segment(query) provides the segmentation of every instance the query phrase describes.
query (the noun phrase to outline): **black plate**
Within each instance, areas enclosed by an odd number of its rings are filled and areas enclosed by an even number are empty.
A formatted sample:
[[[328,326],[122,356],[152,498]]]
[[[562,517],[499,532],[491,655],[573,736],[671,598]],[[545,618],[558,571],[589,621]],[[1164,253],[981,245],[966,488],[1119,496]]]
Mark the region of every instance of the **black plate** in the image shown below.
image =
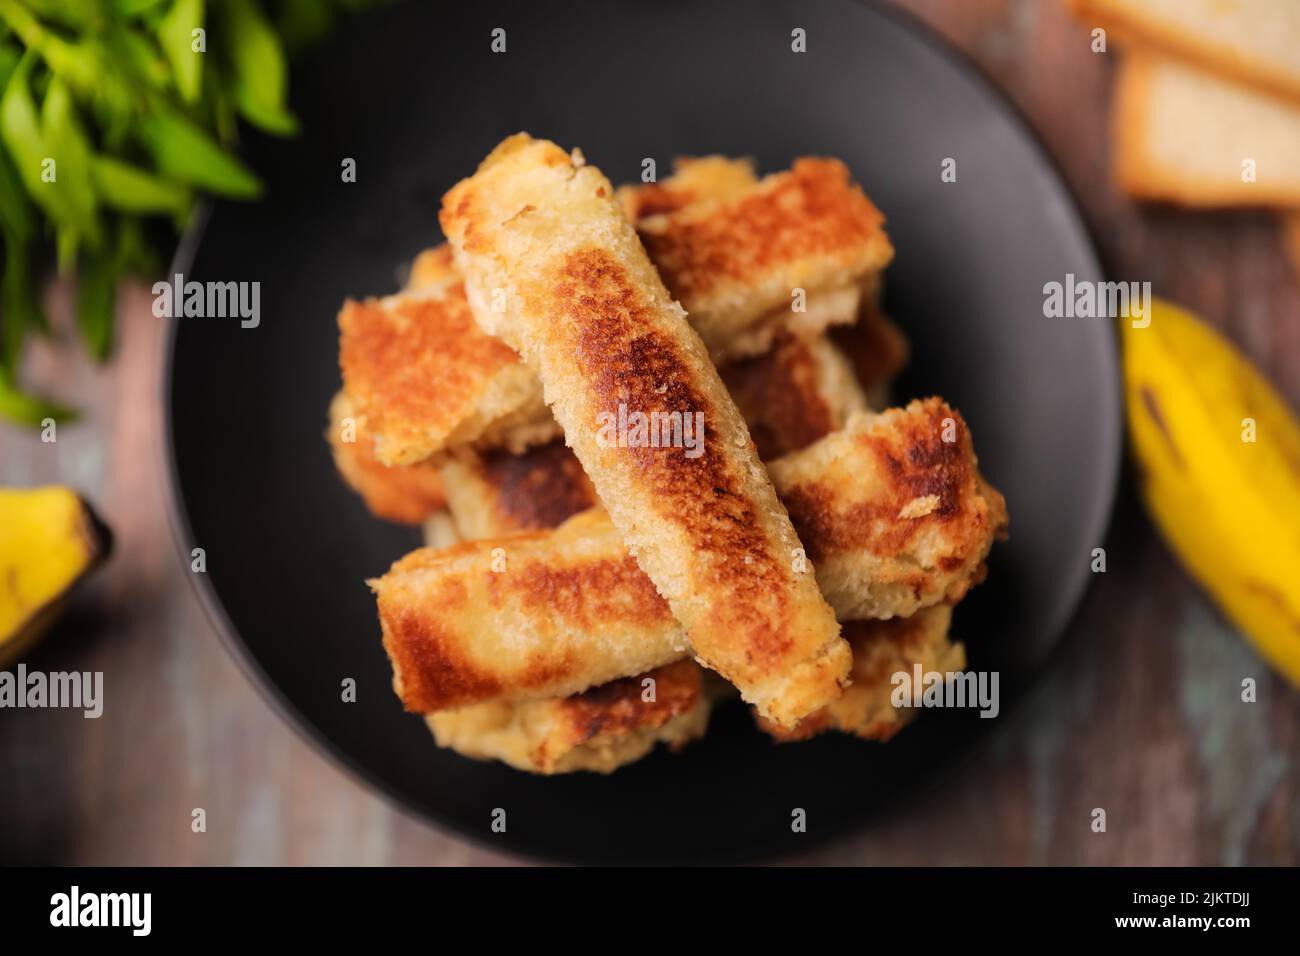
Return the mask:
[[[322,434],[328,401],[338,386],[336,312],[344,296],[392,292],[403,262],[439,237],[435,216],[441,194],[506,134],[522,129],[581,149],[616,182],[637,178],[643,158],[715,152],[752,155],[767,172],[808,153],[841,156],[887,216],[898,255],[888,274],[887,306],[914,342],[914,358],[897,396],[941,393],[966,413],[986,473],[1010,500],[1013,538],[995,549],[989,581],[958,609],[955,626],[974,668],[1000,670],[1003,716],[1061,635],[1087,583],[1090,549],[1101,543],[1111,506],[1120,449],[1117,368],[1112,332],[1104,321],[1044,319],[1042,288],[1046,281],[1102,276],[1086,230],[1055,168],[1013,110],[968,64],[908,21],[854,2],[689,4],[598,1],[578,4],[403,4],[367,14],[304,63],[293,79],[293,103],[306,133],[295,142],[250,141],[248,157],[270,183],[266,202],[216,208],[186,274],[198,280],[260,280],[262,321],[247,331],[228,318],[176,321],[167,398],[182,547],[207,549],[199,589],[230,646],[299,730],[406,807],[499,849],[578,861],[740,861],[803,848],[852,829],[962,755],[999,721],[931,710],[887,746],[833,737],[778,748],[755,731],[740,706],[722,707],[706,740],[675,756],[660,753],[612,775],[544,779],[437,750],[421,720],[401,712],[364,580],[419,543],[416,532],[376,523],[336,478]],[[359,702],[342,703],[339,686],[347,676],[359,682]],[[790,832],[795,807],[808,811],[809,833]],[[494,27],[508,31],[505,55],[488,49]],[[507,809],[507,833],[490,833],[492,810]],[[340,182],[343,158],[357,160],[357,183]],[[957,158],[957,183],[940,182],[945,157]],[[807,53],[791,52],[793,28],[807,30]]]

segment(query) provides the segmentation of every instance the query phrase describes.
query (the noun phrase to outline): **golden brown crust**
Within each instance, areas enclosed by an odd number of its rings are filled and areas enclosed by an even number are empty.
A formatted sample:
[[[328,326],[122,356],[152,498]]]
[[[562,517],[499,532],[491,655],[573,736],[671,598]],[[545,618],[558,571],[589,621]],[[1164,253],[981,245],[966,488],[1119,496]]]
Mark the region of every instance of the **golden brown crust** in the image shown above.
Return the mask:
[[[396,523],[414,525],[422,523],[447,503],[438,466],[425,462],[404,466],[385,466],[374,457],[372,437],[360,430],[350,400],[340,391],[330,405],[330,423],[327,434],[335,464],[345,483],[360,495],[367,507],[376,517]]]
[[[705,732],[712,698],[701,692],[702,671],[693,661],[680,661],[636,677],[620,679],[571,696],[520,700],[494,700],[428,716],[428,723],[439,744],[476,759],[497,759],[519,769],[544,774],[584,771],[608,772],[647,755],[658,742],[676,749]],[[458,532],[466,539],[499,537],[558,526],[569,517],[596,504],[595,495],[577,461],[562,443],[557,442],[515,455],[499,449],[480,454],[461,448],[443,467]],[[644,681],[651,677],[656,685],[654,700],[644,701]]]
[[[709,265],[694,256],[712,257],[717,248],[752,246],[763,237],[757,229],[782,238],[779,270],[731,276],[724,287],[699,300],[683,302],[713,329],[705,337],[715,361],[761,353],[782,333],[792,330],[807,338],[829,326],[853,321],[857,286],[892,255],[875,211],[855,187],[819,172],[826,161],[805,161],[798,176],[789,172],[757,182],[747,161],[708,157],[680,162],[677,174],[662,183],[620,189],[620,199],[632,211],[663,208],[688,217],[681,228],[689,235],[704,233],[708,241],[676,244],[677,218],[665,224],[662,215],[647,216],[648,228],[669,237],[663,241],[674,261],[655,263],[672,285],[675,268],[693,275]],[[412,340],[412,373],[448,374],[442,366],[453,366],[456,376],[441,402],[427,405],[419,394],[396,412],[393,437],[378,418],[371,428],[382,437],[383,460],[409,462],[473,440],[517,449],[550,440],[555,433],[534,375],[521,373],[514,354],[476,327],[466,327],[457,313],[422,324],[423,341]],[[407,290],[463,299],[448,245],[421,252],[413,265]],[[380,337],[376,343],[352,342],[351,347],[365,357],[400,353],[388,323],[360,324],[356,334]],[[855,258],[845,224],[855,222],[870,234]],[[807,294],[807,311],[791,312],[791,289],[801,283]],[[365,385],[351,386],[345,365],[345,387],[361,395]],[[784,209],[790,195],[805,200]],[[379,378],[385,369],[375,368],[367,378]],[[494,425],[495,418],[512,415],[512,420]]]
[[[879,414],[855,414],[846,428],[793,455],[769,464],[769,470],[813,563],[824,594],[835,595],[833,603],[842,620],[912,614],[921,607],[943,601],[958,601],[982,576],[982,565],[995,537],[1006,535],[1007,515],[1004,499],[979,475],[968,429],[960,414],[940,399],[932,398]]]
[[[545,384],[548,402],[617,528],[685,627],[697,655],[779,722],[790,722],[834,697],[850,661],[833,616],[811,578],[790,567],[798,542],[760,465],[742,419],[699,340],[670,298],[599,170],[575,166],[558,147],[520,135],[500,145],[473,176],[454,187],[443,200],[442,221],[479,324],[514,347]],[[620,409],[704,417],[704,454],[690,458],[681,447],[628,447],[599,440],[600,422]],[[505,290],[503,309],[492,308],[496,291]]]
[[[429,713],[496,698],[523,698],[565,695],[678,660],[686,652],[681,630],[662,598],[628,555],[616,530],[599,511],[577,516],[556,531],[467,543],[438,551],[423,548],[398,561],[385,577],[369,582],[376,593],[384,644],[394,668],[394,686],[409,711]]]
[[[478,331],[460,286],[453,286],[443,295],[406,294],[360,302],[348,301],[340,313],[340,363],[345,389],[365,429],[374,436],[376,457],[385,464],[408,464],[425,459],[454,439],[472,441],[493,421],[517,411],[528,397],[531,377],[506,345]]]
[[[517,533],[557,527],[570,517],[598,504],[595,492],[577,460],[562,442],[557,441],[515,454],[503,449],[492,449],[479,452],[466,448],[457,449],[443,465],[449,508],[461,535],[467,539],[508,536]]]
[[[635,223],[648,216],[678,211],[695,204],[730,200],[752,189],[758,182],[751,161],[734,159],[715,155],[696,158],[678,158],[674,163],[674,175],[661,182],[618,187],[617,196],[629,221]]]
[[[602,510],[577,515],[558,530],[413,552],[375,583],[386,645],[397,673],[396,688],[409,709],[428,712],[491,699],[518,699],[566,694],[674,660],[688,652],[685,634],[652,584],[628,556],[620,536]],[[967,437],[958,442],[959,460],[932,450],[928,431],[949,415],[964,434],[957,413],[934,400],[876,416],[854,416],[849,427],[779,461],[777,484],[797,525],[825,528],[830,540],[815,543],[820,562],[814,569],[823,593],[841,619],[903,615],[965,593],[982,574],[982,562],[994,537],[1005,525],[1005,505],[978,475]],[[894,470],[880,460],[914,450],[919,459]],[[915,505],[917,489],[928,495],[940,488],[932,511]],[[506,563],[498,574],[489,570],[497,548]],[[903,542],[902,553],[883,553],[887,541]]]
[[[910,355],[910,346],[901,329],[884,314],[875,296],[865,296],[858,322],[835,328],[829,332],[830,339],[847,359],[859,384],[870,399],[883,395],[889,384],[906,365]]]
[[[949,641],[952,606],[938,605],[909,616],[880,621],[861,621],[845,624],[844,633],[853,650],[854,661],[850,684],[838,700],[806,718],[794,729],[782,728],[759,717],[755,718],[760,727],[781,743],[805,740],[825,731],[835,730],[869,740],[888,741],[912,719],[913,710],[893,707],[893,676],[901,672],[911,675],[914,665],[920,664],[923,672],[957,672],[965,668],[964,646]]]
[[[702,685],[702,669],[685,659],[633,678],[624,678],[569,697],[510,702],[493,701],[429,716],[427,720],[439,744],[478,759],[497,759],[522,770],[544,775],[578,771],[610,772],[647,754],[659,741],[675,750],[705,732],[711,702]]]
[[[866,400],[843,354],[824,338],[805,340],[787,337],[779,341],[771,351],[759,356],[730,363],[720,368],[721,378],[746,421],[761,459],[769,460],[806,446],[843,426],[851,414],[866,408]]]
[[[885,267],[894,255],[884,229],[884,217],[851,180],[845,164],[833,159],[798,158],[790,171],[766,176],[754,189],[724,202],[701,204],[642,219],[637,229],[672,296],[683,304],[710,352],[725,354],[729,339],[773,309],[790,309],[793,289],[802,288],[807,294],[856,284]]]

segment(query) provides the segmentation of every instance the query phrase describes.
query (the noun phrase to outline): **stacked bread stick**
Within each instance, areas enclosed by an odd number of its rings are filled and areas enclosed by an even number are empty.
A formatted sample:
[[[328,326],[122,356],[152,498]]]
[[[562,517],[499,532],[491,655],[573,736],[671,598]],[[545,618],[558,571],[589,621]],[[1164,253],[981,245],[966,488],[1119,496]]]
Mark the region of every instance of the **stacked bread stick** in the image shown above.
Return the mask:
[[[878,413],[869,410],[907,355],[902,335],[875,308],[880,275],[893,253],[879,213],[836,160],[800,159],[790,171],[759,179],[747,163],[714,157],[682,162],[668,181],[617,190],[579,155],[521,134],[505,141],[444,199],[441,222],[449,244],[419,255],[402,294],[343,306],[340,318],[343,391],[332,406],[330,436],[340,471],[377,514],[410,523],[427,519],[429,543],[371,582],[397,693],[408,710],[425,715],[440,746],[536,772],[613,771],[664,742],[676,747],[705,733],[710,708],[733,687],[777,740],[798,740],[827,729],[887,740],[907,716],[888,705],[891,667],[922,663],[960,670],[965,655],[947,634],[951,606],[982,578],[991,543],[1007,526],[1005,503],[978,473],[971,438],[959,413],[937,398]]]

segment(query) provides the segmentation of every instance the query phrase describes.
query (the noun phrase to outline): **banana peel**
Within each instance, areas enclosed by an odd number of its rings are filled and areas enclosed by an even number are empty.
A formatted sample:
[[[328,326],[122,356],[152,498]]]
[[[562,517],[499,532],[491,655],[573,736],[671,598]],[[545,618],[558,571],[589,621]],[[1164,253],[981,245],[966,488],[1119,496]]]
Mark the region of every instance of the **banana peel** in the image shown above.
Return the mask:
[[[1265,659],[1300,689],[1300,421],[1257,369],[1203,320],[1158,298],[1151,305],[1149,326],[1137,327],[1124,316],[1121,320],[1126,404],[1141,493],[1150,514],[1179,559]]]
[[[89,505],[71,489],[53,486],[30,489],[0,488],[0,667],[9,664],[24,655],[55,619],[69,591],[109,556],[113,536]]]

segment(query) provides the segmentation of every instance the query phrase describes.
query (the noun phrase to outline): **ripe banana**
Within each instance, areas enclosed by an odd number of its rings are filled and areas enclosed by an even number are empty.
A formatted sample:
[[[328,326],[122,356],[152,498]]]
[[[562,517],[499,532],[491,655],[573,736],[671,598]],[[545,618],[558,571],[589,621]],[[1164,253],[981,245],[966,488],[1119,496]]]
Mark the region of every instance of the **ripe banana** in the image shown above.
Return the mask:
[[[1300,422],[1257,369],[1204,321],[1158,298],[1151,305],[1149,326],[1137,327],[1125,317],[1121,319],[1126,404],[1142,495],[1149,511],[1171,548],[1227,615],[1274,667],[1300,688]]]
[[[30,489],[0,488],[0,667],[19,658],[53,620],[64,595],[107,556],[111,547],[111,535],[89,506],[73,491],[59,486]]]

